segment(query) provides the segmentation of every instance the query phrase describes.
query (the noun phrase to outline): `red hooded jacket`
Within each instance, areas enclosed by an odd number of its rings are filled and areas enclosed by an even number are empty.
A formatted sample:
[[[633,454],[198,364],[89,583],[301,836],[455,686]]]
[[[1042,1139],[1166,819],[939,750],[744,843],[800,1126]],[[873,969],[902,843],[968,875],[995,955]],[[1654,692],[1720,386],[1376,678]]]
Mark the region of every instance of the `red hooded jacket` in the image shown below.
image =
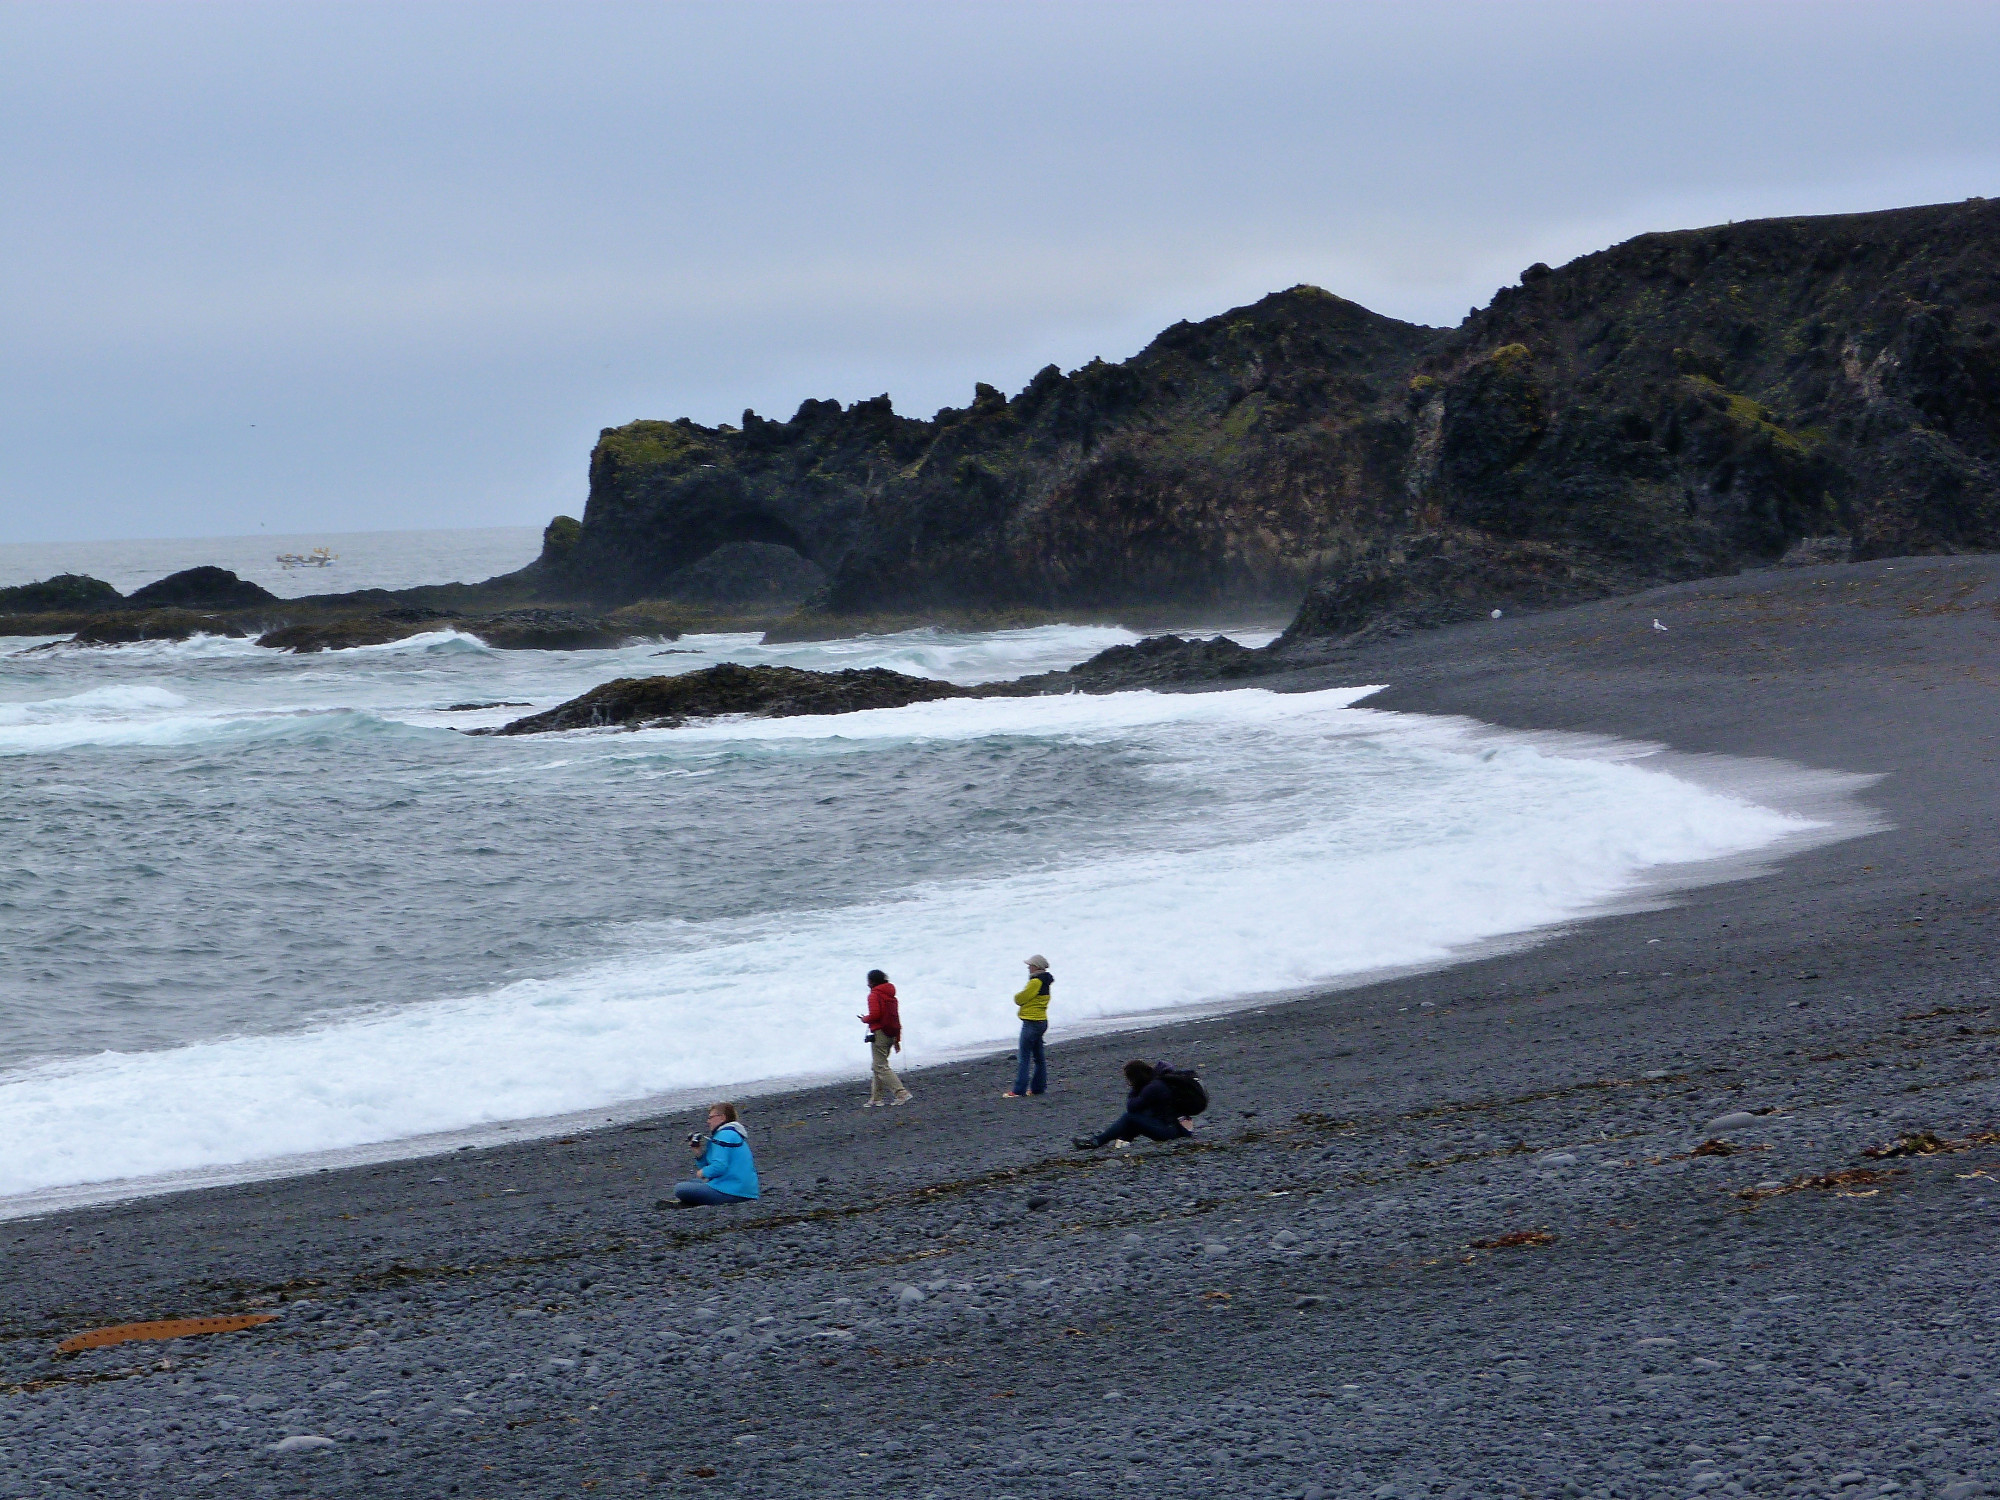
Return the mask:
[[[886,981],[869,990],[866,1022],[872,1029],[886,1033],[893,1039],[900,1037],[900,1016],[895,985]]]

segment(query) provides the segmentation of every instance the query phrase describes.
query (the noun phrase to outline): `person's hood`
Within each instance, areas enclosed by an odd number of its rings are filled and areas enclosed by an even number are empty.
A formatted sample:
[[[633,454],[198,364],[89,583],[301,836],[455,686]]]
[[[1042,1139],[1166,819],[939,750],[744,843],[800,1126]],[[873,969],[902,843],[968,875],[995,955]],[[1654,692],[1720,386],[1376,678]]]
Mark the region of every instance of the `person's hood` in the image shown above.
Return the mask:
[[[1036,971],[1031,971],[1031,977],[1040,979],[1051,988],[1055,977],[1051,970],[1044,969]]]
[[[739,1120],[727,1122],[711,1134],[711,1139],[725,1131],[735,1129],[747,1144],[747,1129]]]
[[[871,988],[870,994],[885,993],[891,998],[895,998],[897,993],[895,985],[889,981],[884,982]]]

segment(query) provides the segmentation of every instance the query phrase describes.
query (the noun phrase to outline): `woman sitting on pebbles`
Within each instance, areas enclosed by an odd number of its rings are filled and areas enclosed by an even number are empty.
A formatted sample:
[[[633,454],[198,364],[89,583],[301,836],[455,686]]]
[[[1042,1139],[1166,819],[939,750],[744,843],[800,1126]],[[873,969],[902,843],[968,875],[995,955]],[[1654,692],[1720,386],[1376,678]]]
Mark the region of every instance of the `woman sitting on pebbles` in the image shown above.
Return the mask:
[[[707,1117],[708,1134],[690,1136],[690,1144],[698,1154],[697,1180],[678,1183],[673,1191],[682,1206],[713,1206],[752,1201],[759,1197],[759,1184],[746,1134],[733,1103],[720,1101],[710,1106]]]
[[[1177,1117],[1177,1103],[1174,1091],[1153,1065],[1136,1060],[1126,1063],[1123,1071],[1130,1090],[1124,1113],[1108,1127],[1094,1136],[1079,1136],[1072,1140],[1076,1150],[1094,1150],[1113,1140],[1128,1142],[1141,1135],[1158,1142],[1186,1138],[1193,1134],[1185,1120]]]

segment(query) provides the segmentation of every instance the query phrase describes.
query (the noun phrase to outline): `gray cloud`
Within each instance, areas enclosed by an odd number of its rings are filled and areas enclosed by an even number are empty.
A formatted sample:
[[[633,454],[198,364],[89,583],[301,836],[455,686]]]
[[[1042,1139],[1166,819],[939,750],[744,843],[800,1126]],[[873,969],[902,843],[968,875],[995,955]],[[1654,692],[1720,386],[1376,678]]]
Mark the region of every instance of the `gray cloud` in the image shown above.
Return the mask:
[[[1769,214],[1879,208],[2000,191],[2000,139],[1989,81],[2000,72],[2000,11],[1989,5],[1671,4],[1096,5],[13,5],[0,9],[0,316],[0,540],[529,522],[581,503],[584,457],[598,427],[643,415],[733,420],[746,405],[784,416],[805,396],[893,394],[907,412],[965,401],[976,378],[1017,388],[1040,364],[1129,355],[1160,327],[1308,279],[1402,318],[1450,324],[1534,259],[1558,262],[1640,231]]]

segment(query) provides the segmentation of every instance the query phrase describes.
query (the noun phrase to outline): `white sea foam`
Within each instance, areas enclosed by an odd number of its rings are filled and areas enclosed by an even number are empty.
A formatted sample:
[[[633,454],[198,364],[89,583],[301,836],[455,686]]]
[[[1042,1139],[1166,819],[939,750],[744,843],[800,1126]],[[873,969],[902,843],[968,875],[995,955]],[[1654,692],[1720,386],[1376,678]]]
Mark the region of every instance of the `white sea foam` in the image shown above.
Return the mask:
[[[417,634],[388,642],[341,648],[334,655],[425,655],[441,653],[489,653],[493,649],[473,635],[453,629],[444,629]]]
[[[168,689],[142,684],[118,684],[49,699],[0,704],[0,724],[50,723],[81,718],[102,718],[121,717],[142,711],[184,707],[188,700]]]
[[[48,754],[83,749],[183,749],[198,746],[223,747],[261,741],[297,740],[327,736],[374,736],[449,732],[405,724],[363,711],[340,708],[323,709],[301,708],[253,712],[169,713],[98,719],[80,716],[40,721],[13,721],[0,709],[0,757]]]
[[[1399,965],[1440,962],[1468,945],[1561,922],[1627,893],[1659,867],[1752,851],[1801,828],[1799,821],[1614,759],[1570,760],[1463,725],[1352,708],[1363,689],[1315,694],[1231,693],[948,702],[832,718],[753,721],[576,745],[626,756],[757,741],[773,752],[862,751],[872,742],[1100,736],[1134,748],[1153,776],[1187,784],[1187,816],[1145,848],[1069,861],[1057,850],[1033,849],[991,876],[922,885],[860,904],[723,921],[638,924],[572,972],[294,1031],[34,1066],[0,1076],[0,1193],[224,1166],[597,1107],[680,1089],[860,1069],[860,974],[880,964],[902,990],[911,1065],[1008,1037],[1021,956],[1045,950],[1058,967],[1056,1025],[1213,1003]]]

